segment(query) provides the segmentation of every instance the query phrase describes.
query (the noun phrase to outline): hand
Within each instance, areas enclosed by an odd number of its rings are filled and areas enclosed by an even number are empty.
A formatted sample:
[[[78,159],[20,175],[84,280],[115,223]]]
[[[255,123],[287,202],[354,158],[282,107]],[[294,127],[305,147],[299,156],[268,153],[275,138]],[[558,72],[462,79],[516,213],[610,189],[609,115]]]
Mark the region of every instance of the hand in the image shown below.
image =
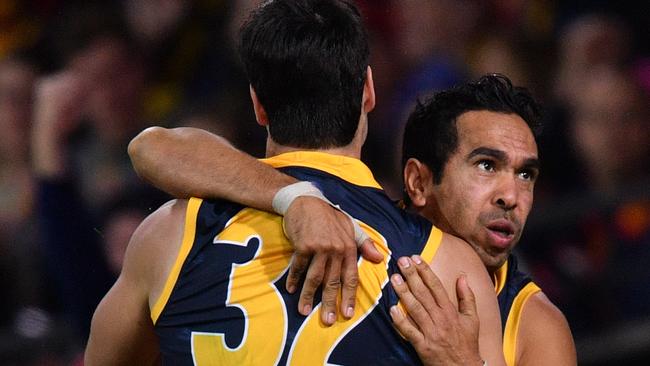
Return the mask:
[[[296,249],[287,278],[286,288],[290,293],[294,293],[300,280],[306,275],[299,300],[298,311],[306,316],[312,311],[314,295],[317,289],[322,285],[321,317],[324,324],[331,325],[337,320],[336,299],[341,290],[341,299],[340,310],[345,318],[351,318],[354,314],[356,290],[359,282],[357,264],[357,245],[352,224],[349,217],[334,208],[323,200],[309,196],[302,196],[295,199],[288,209],[284,217],[285,233]],[[378,252],[372,240],[368,239],[358,248],[365,259],[378,263],[383,260],[383,255]]]
[[[479,322],[474,295],[467,283],[466,277],[462,275],[457,279],[456,288],[458,303],[458,310],[451,302],[443,285],[427,263],[423,262],[419,255],[411,258],[403,257],[398,260],[401,272],[405,275],[406,283],[398,273],[391,277],[392,284],[408,314],[406,316],[397,306],[393,306],[390,311],[395,327],[415,348],[422,362],[426,365],[483,365],[479,352]]]

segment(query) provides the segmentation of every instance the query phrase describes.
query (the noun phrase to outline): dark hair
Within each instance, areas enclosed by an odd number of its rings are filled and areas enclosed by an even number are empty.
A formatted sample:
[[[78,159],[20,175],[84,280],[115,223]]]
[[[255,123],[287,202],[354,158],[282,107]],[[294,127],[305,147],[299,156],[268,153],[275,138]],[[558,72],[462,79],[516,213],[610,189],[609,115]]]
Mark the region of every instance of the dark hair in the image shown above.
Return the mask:
[[[369,51],[366,34],[357,9],[348,2],[340,0],[271,0],[261,5],[243,25],[240,37],[239,51],[248,78],[269,118],[269,133],[275,142],[282,145],[304,148],[324,148],[345,146],[351,142],[358,126]]]
[[[505,76],[496,74],[482,76],[478,81],[464,84],[448,90],[437,93],[423,102],[418,100],[415,109],[409,117],[405,127],[402,150],[402,168],[409,158],[416,158],[428,166],[431,170],[435,178],[435,184],[440,184],[445,165],[458,146],[458,135],[456,121],[459,116],[468,111],[479,111],[483,110],[518,115],[527,123],[536,139],[541,132],[541,107],[534,99],[527,89],[522,87],[514,87],[509,79]]]

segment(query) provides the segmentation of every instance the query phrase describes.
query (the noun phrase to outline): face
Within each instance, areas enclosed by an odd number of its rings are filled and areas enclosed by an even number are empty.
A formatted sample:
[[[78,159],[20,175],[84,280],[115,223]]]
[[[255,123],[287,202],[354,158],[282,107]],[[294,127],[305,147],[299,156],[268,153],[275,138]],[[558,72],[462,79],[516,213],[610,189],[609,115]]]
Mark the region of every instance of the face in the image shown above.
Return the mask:
[[[449,158],[439,184],[427,184],[423,191],[426,196],[426,203],[422,213],[443,230],[459,236],[470,243],[490,271],[498,269],[505,261],[520,237],[533,202],[533,191],[539,168],[537,145],[530,129],[522,118],[516,115],[484,111],[469,111],[457,118],[458,148]]]

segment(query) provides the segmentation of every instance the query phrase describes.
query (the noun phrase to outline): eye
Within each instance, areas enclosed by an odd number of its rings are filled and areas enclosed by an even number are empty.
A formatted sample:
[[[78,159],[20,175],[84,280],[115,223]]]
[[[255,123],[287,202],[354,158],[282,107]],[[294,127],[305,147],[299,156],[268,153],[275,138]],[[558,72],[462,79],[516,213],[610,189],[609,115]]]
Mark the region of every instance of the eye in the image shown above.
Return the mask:
[[[481,160],[477,162],[477,167],[482,170],[491,172],[495,170],[495,165],[492,161],[488,160]]]
[[[537,172],[533,171],[535,170],[531,170],[525,169],[527,170],[523,170],[518,174],[520,179],[526,180],[529,181],[533,181],[535,180],[537,176]]]

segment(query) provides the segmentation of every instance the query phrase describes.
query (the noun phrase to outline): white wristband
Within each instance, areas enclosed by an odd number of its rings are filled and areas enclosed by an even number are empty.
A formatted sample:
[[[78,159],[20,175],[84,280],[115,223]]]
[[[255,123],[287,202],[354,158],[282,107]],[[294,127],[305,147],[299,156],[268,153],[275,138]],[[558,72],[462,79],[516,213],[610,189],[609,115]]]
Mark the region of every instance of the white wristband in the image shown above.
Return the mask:
[[[355,235],[355,242],[359,248],[369,237],[360,227],[356,220],[346,212],[340,208],[340,206],[334,204],[326,198],[318,188],[310,182],[302,181],[297,183],[291,184],[280,189],[273,198],[272,204],[274,211],[280,215],[284,216],[290,206],[296,198],[303,196],[311,196],[322,200],[341,212],[347,216],[351,221]]]
[[[284,216],[289,207],[296,198],[303,196],[310,196],[315,197],[327,202],[328,204],[332,205],[332,203],[323,195],[321,191],[310,182],[302,181],[284,187],[279,190],[274,197],[272,203],[273,208],[276,213],[282,216]]]

